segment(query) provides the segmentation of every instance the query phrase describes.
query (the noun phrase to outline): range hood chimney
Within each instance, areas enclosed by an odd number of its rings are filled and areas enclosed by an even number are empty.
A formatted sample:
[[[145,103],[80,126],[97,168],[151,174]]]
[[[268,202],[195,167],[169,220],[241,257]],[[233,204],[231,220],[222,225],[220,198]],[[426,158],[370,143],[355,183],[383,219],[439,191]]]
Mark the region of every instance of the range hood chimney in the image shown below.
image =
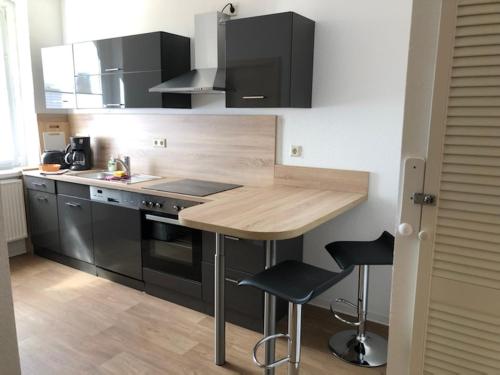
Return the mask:
[[[225,89],[226,74],[225,69],[225,21],[229,19],[229,15],[219,12],[212,12],[203,14],[195,15],[195,38],[194,42],[195,64],[195,69],[169,80],[149,89],[150,92],[173,93],[184,93],[188,94],[199,93],[223,93]]]

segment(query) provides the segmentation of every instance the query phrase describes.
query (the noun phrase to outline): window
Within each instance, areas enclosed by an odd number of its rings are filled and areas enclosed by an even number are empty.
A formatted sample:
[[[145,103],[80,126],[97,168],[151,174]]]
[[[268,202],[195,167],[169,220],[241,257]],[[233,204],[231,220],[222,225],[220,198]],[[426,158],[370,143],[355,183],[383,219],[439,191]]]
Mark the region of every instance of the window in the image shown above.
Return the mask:
[[[0,0],[0,169],[8,169],[26,164],[26,157],[24,137],[24,128],[21,101],[21,86],[19,65],[17,36],[15,18],[15,5],[13,1],[9,0]]]

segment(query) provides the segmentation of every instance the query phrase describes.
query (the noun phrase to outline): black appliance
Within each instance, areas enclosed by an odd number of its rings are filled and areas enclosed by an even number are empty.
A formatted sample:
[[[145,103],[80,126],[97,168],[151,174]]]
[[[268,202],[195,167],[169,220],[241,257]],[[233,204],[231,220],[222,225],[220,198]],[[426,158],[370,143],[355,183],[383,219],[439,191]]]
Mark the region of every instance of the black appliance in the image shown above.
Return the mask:
[[[143,213],[142,228],[142,252],[143,268],[194,281],[201,282],[202,240],[202,232],[198,230],[190,228],[180,225],[176,214],[172,214],[147,211]]]
[[[70,166],[65,162],[65,152],[61,151],[46,151],[41,155],[41,160],[42,164],[59,164],[61,165],[61,169],[66,169]]]
[[[66,149],[66,153],[64,157],[64,161],[69,165],[71,170],[79,171],[83,170],[87,170],[91,168],[91,156],[90,137],[70,137],[70,143]]]

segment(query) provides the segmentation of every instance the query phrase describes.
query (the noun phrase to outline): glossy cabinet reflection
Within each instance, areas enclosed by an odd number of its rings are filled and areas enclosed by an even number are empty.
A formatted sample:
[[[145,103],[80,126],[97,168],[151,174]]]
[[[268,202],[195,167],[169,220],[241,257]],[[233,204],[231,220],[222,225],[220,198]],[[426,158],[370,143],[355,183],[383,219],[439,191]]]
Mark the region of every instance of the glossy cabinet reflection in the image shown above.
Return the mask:
[[[167,38],[166,33],[155,32],[151,33],[79,43],[74,44],[74,62],[76,75],[87,74],[96,74],[116,72],[130,72],[162,70],[162,61],[161,56],[163,40]]]
[[[48,47],[41,50],[46,108],[75,108],[73,54],[71,45],[61,45],[63,46]]]
[[[231,20],[226,23],[226,107],[311,107],[312,82],[315,22],[292,12],[282,13],[255,17]]]
[[[151,72],[138,72],[89,75],[81,75],[76,77],[76,92],[77,108],[153,108],[162,107],[162,94],[158,93],[151,93],[147,90],[161,80],[162,71],[155,71]]]
[[[184,94],[172,94],[150,93],[148,89],[190,70],[190,38],[164,32],[154,32],[143,34],[78,43],[72,45],[51,47],[42,49],[46,102],[46,108],[191,108],[191,96]]]

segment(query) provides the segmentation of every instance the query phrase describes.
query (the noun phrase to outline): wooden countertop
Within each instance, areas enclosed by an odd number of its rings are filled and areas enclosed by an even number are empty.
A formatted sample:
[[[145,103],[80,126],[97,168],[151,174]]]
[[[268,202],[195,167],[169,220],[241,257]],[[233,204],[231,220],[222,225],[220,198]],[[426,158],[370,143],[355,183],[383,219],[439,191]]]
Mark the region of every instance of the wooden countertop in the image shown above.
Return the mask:
[[[282,166],[276,165],[274,184],[268,186],[258,187],[247,186],[205,197],[198,197],[148,190],[143,188],[159,183],[179,179],[181,177],[169,177],[157,180],[128,185],[120,183],[87,179],[70,174],[42,176],[39,171],[25,171],[24,175],[115,189],[151,195],[185,199],[205,203],[182,210],[179,215],[179,220],[183,225],[198,229],[230,235],[241,238],[261,240],[278,240],[292,238],[303,234],[360,204],[367,199],[368,181],[368,172],[363,172],[316,168]]]

